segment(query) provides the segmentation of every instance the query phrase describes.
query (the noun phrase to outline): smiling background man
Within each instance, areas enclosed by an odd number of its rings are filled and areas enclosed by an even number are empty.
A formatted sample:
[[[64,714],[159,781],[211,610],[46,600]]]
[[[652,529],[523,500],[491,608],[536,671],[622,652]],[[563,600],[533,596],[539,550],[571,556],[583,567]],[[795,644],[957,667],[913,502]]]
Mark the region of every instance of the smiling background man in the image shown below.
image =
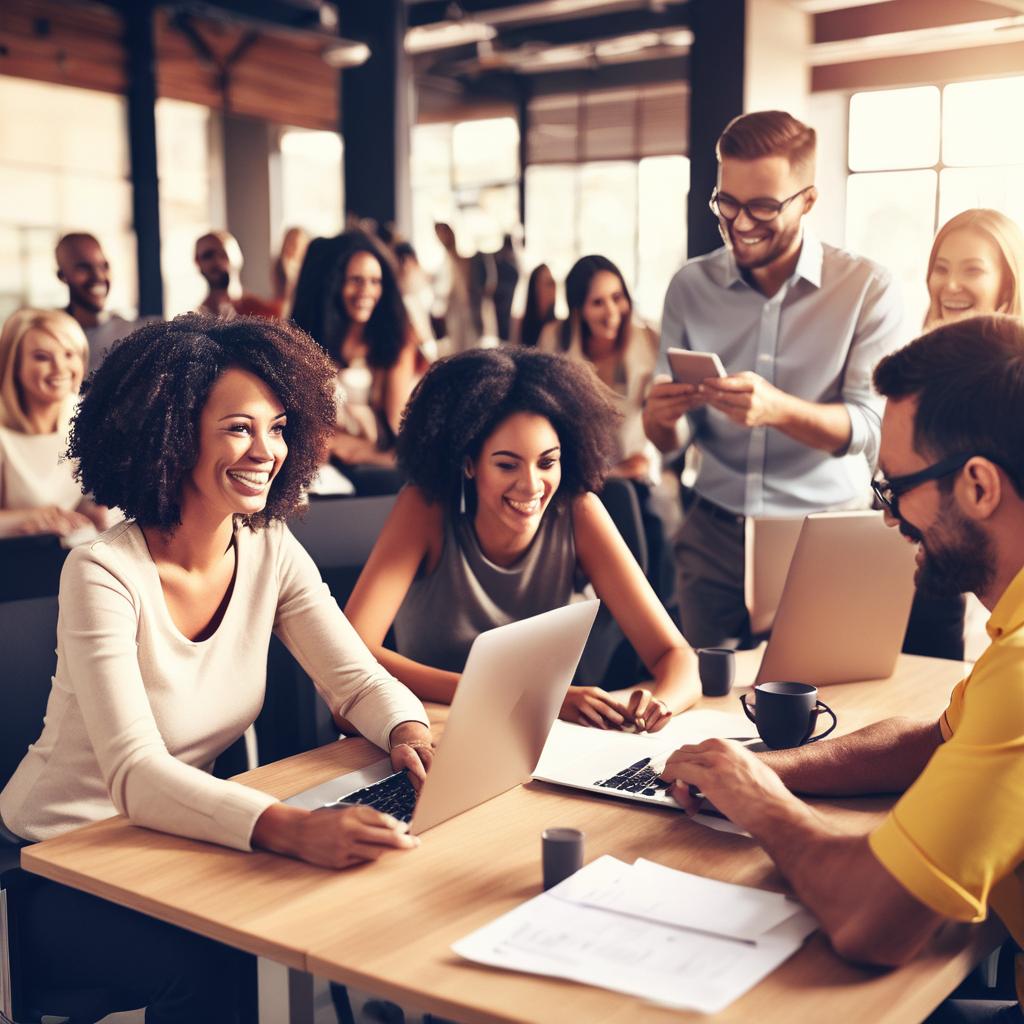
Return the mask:
[[[98,240],[92,234],[76,232],[65,235],[58,241],[55,252],[58,279],[68,286],[69,302],[65,309],[82,327],[89,342],[90,353],[89,369],[96,369],[108,347],[150,319],[130,320],[106,309],[111,283],[111,269],[107,258]]]
[[[981,921],[992,906],[1018,945],[1024,938],[1024,426],[1024,324],[1009,316],[984,316],[941,327],[881,362],[874,376],[879,391],[888,398],[881,434],[881,468],[887,478],[875,485],[890,523],[918,546],[916,581],[921,590],[941,595],[972,590],[992,614],[986,626],[992,642],[967,678],[956,687],[939,722],[892,718],[837,740],[754,756],[737,744],[719,739],[680,749],[669,758],[664,775],[674,781],[673,796],[690,811],[695,807],[687,785],[696,785],[720,810],[759,840],[842,955],[872,964],[900,964],[914,956],[944,920]],[[789,791],[827,795],[903,792],[886,820],[871,835],[840,834]],[[1017,1005],[997,1010],[1000,1021],[1024,1021]],[[1024,960],[1017,954],[1017,992],[1024,992]],[[937,1020],[957,1020],[949,1006]]]
[[[743,595],[745,516],[795,516],[835,508],[867,507],[867,482],[876,459],[882,402],[871,390],[870,372],[881,358],[905,342],[901,301],[889,272],[877,264],[816,240],[803,221],[815,204],[815,131],[785,112],[765,111],[734,118],[718,140],[719,183],[711,199],[725,247],[687,262],[668,286],[662,322],[662,367],[669,346],[718,353],[729,376],[697,386],[660,382],[652,387],[644,413],[645,433],[664,452],[674,452],[694,441],[702,455],[694,498],[676,542],[682,631],[693,646],[714,646],[733,638],[745,640],[750,629]]]

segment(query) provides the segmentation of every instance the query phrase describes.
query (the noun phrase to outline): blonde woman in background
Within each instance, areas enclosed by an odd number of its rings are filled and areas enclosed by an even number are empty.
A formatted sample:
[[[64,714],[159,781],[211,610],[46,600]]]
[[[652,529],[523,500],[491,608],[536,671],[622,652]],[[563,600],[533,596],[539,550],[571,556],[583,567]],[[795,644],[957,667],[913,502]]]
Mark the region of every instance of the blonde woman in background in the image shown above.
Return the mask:
[[[961,212],[949,220],[936,235],[928,261],[926,279],[930,304],[923,325],[926,332],[955,320],[983,314],[1002,313],[1020,317],[1022,313],[1021,283],[1024,270],[1024,234],[1015,222],[996,210],[976,208]],[[989,640],[984,628],[989,614],[973,596],[936,597],[919,593],[915,596],[903,648],[905,652],[960,660],[977,658]]]
[[[80,325],[65,312],[24,309],[11,314],[0,333],[0,537],[47,533],[66,536],[81,530],[104,529],[113,522],[110,512],[85,498],[73,475],[73,463],[62,458],[67,445],[67,428],[88,363],[88,342]]]
[[[978,314],[1005,313],[1020,317],[1022,312],[1021,282],[1024,271],[1024,234],[1014,221],[996,210],[977,208],[967,210],[955,216],[940,229],[934,240],[928,263],[927,276],[929,307],[924,326],[929,329],[950,321]]]

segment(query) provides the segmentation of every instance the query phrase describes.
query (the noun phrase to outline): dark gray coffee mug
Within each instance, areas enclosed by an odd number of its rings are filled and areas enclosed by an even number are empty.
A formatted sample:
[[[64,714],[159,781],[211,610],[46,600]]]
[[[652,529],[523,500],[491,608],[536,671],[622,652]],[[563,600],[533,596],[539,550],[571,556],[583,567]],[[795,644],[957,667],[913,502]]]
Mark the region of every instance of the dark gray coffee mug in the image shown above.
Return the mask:
[[[808,684],[793,682],[766,682],[755,686],[756,700],[753,708],[747,704],[748,693],[741,695],[740,700],[746,715],[756,726],[759,734],[767,746],[777,749],[794,747],[824,738],[833,731],[837,723],[836,715],[827,705],[817,699],[817,688]],[[812,736],[820,714],[827,714],[832,720],[828,728],[817,736]]]
[[[543,887],[545,891],[560,883],[582,867],[584,848],[584,832],[570,828],[548,828],[542,832],[542,851]]]
[[[710,697],[726,696],[731,692],[735,670],[735,654],[733,650],[725,648],[702,648],[697,651],[699,672],[703,695]]]

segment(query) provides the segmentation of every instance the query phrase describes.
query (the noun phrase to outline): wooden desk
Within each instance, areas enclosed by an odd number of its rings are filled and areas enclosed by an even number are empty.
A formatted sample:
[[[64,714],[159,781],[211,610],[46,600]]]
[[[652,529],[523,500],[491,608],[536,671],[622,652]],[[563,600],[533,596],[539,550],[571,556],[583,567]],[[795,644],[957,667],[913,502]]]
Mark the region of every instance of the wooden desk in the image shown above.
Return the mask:
[[[25,849],[21,860],[26,869],[164,919],[272,960],[462,1021],[668,1020],[687,1016],[607,991],[475,966],[451,954],[449,944],[540,891],[540,830],[551,825],[578,827],[587,832],[587,860],[608,852],[628,861],[640,856],[716,878],[775,889],[783,887],[764,852],[748,840],[706,829],[671,811],[631,806],[531,782],[429,831],[417,851],[388,853],[375,864],[336,873],[265,853],[246,854],[137,828],[118,817]],[[921,958],[899,971],[884,973],[856,968],[837,959],[819,934],[781,968],[720,1016],[723,1021],[786,1021],[825,1018],[887,1022],[917,1021],[927,1014],[997,942],[999,929],[949,926]],[[937,718],[961,672],[957,664],[905,656],[895,678],[881,683],[833,686],[821,695],[838,711],[842,732],[898,712]],[[363,741],[345,741],[247,773],[242,781],[283,797],[372,760],[378,753]],[[824,811],[852,829],[867,830],[890,801],[861,799],[823,804]],[[704,701],[705,706],[736,710],[736,696]]]

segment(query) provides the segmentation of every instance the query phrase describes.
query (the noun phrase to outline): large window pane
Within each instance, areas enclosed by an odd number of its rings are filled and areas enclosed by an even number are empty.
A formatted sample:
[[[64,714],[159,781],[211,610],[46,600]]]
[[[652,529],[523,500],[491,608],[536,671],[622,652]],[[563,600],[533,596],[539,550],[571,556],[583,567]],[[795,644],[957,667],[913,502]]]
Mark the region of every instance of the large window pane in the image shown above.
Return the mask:
[[[908,316],[913,325],[922,320],[927,307],[925,267],[934,232],[936,173],[932,170],[852,175],[848,180],[846,242],[850,250],[874,259],[891,270],[902,287]]]
[[[670,280],[686,258],[687,234],[686,206],[689,187],[690,165],[689,159],[680,155],[642,159],[639,164],[639,200],[638,268],[634,298],[638,314],[654,323],[660,321],[665,293]]]
[[[210,138],[216,122],[210,109],[203,105],[163,98],[157,100],[155,111],[160,189],[161,259],[165,314],[170,317],[197,307],[206,295],[206,286],[194,263],[195,242],[207,232],[224,226],[216,215]]]
[[[577,200],[577,167],[573,165],[537,165],[527,167],[525,180],[526,196],[526,241],[524,257],[524,270],[527,275],[539,264],[546,263],[557,281],[561,283],[578,255],[576,240]]]
[[[413,233],[412,238],[421,265],[430,273],[437,273],[443,261],[444,252],[434,233],[434,224],[438,222],[453,223],[456,213],[455,200],[452,185],[452,124],[426,124],[413,127],[411,137],[411,165]]]
[[[61,306],[67,301],[67,289],[56,279],[54,249],[59,236],[72,230],[96,234],[113,265],[109,307],[132,316],[136,305],[137,280],[134,236],[132,232],[125,97],[67,86],[0,76],[0,251],[5,265],[0,280],[0,314],[22,305]]]
[[[933,86],[926,87],[857,93],[851,97],[849,131],[849,167],[855,171],[927,167],[936,163],[939,155],[940,101],[939,90]]]
[[[517,185],[510,184],[492,186],[475,190],[461,190],[456,195],[456,212],[452,223],[459,249],[465,255],[472,255],[478,252],[496,252],[501,246],[505,235],[510,234],[514,238],[518,235],[519,211]]]
[[[1024,77],[1016,77],[946,85],[943,94],[943,162],[950,165],[969,165],[1024,163],[1024,133],[1020,130],[1018,118],[1024,106]]]
[[[579,214],[579,255],[598,254],[605,256],[616,264],[626,281],[631,284],[636,281],[637,181],[637,164],[629,162],[603,162],[582,165],[580,169]]]
[[[483,120],[462,122],[455,125],[452,136],[452,146],[454,169],[454,185],[459,186],[483,185],[514,181],[518,174],[518,154],[519,138],[517,122],[512,118],[497,118]]]
[[[334,236],[342,230],[344,217],[343,194],[343,146],[341,137],[335,132],[287,128],[281,134],[282,209],[281,234],[290,227],[302,227],[312,236]]]
[[[966,168],[947,168],[942,171],[940,177],[940,223],[944,223],[954,215],[970,208],[984,207],[994,209],[1004,213],[1019,224],[1024,226],[1024,193],[1020,185],[1024,180],[1024,165],[1011,166],[1000,167]]]

